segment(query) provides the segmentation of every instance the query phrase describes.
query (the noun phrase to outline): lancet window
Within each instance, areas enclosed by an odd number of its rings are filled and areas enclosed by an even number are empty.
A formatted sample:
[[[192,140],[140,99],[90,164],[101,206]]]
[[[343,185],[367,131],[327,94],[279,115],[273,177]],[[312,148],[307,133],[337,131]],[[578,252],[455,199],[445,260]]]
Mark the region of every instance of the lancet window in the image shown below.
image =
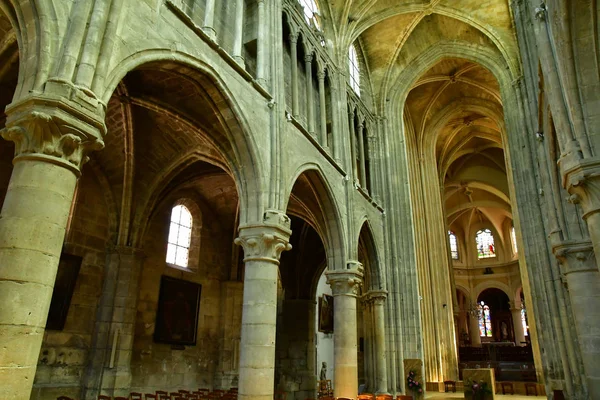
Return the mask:
[[[454,260],[458,260],[459,258],[458,248],[458,244],[456,236],[453,231],[448,231],[448,236],[451,254],[451,258]]]
[[[177,205],[172,209],[167,248],[166,263],[186,268],[188,267],[189,253],[191,241],[192,225],[193,222],[191,213],[184,205]]]

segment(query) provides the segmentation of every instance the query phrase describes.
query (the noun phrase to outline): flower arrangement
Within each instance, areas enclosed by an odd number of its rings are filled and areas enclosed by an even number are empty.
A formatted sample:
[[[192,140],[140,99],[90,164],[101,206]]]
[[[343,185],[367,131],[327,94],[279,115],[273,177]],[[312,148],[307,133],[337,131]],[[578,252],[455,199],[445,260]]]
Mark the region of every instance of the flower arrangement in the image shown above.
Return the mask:
[[[464,389],[466,394],[471,396],[472,400],[483,400],[486,398],[486,394],[491,394],[492,392],[490,388],[488,387],[488,383],[484,381],[479,381],[479,382],[467,379],[465,383]]]
[[[416,372],[413,370],[411,370],[408,375],[407,378],[407,387],[411,390],[416,393],[423,393],[422,384],[418,381],[416,379]]]

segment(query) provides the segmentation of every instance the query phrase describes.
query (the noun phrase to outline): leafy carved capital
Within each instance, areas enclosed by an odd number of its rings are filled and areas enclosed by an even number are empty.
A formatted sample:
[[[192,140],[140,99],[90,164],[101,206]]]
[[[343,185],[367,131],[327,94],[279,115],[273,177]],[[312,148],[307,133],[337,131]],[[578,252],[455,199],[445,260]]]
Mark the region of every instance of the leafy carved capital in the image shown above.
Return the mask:
[[[590,161],[586,160],[578,164],[564,173],[563,178],[564,185],[570,195],[567,200],[574,204],[579,204],[582,208],[584,212],[583,218],[586,219],[591,215],[600,211],[600,160],[596,160]]]
[[[292,247],[289,241],[291,234],[289,217],[283,213],[272,210],[269,210],[264,214],[262,223],[250,224],[241,226],[239,237],[235,239],[234,243],[243,247],[244,251],[244,262],[251,261],[264,261],[279,264],[279,260],[282,252],[291,250]]]
[[[356,297],[359,295],[363,279],[363,275],[359,268],[352,268],[354,269],[326,271],[327,283],[332,287],[333,296],[351,296]]]

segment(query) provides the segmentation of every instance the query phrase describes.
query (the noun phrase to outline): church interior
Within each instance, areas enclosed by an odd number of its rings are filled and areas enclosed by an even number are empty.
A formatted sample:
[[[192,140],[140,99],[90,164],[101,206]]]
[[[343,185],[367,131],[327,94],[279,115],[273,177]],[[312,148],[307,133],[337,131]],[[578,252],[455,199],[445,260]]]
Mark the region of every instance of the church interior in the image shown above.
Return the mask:
[[[595,256],[600,243],[600,2],[586,0],[131,0],[0,0],[0,345],[0,400],[395,400],[434,398],[492,399],[506,394],[553,399],[600,399],[600,273]]]

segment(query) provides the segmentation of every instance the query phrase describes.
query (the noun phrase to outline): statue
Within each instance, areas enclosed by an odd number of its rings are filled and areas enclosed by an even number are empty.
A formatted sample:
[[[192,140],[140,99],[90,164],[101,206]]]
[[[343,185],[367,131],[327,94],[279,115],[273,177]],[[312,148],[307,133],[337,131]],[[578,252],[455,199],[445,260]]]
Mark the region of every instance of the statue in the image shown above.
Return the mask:
[[[327,366],[326,362],[322,362],[322,365],[320,373],[320,380],[326,380]]]

